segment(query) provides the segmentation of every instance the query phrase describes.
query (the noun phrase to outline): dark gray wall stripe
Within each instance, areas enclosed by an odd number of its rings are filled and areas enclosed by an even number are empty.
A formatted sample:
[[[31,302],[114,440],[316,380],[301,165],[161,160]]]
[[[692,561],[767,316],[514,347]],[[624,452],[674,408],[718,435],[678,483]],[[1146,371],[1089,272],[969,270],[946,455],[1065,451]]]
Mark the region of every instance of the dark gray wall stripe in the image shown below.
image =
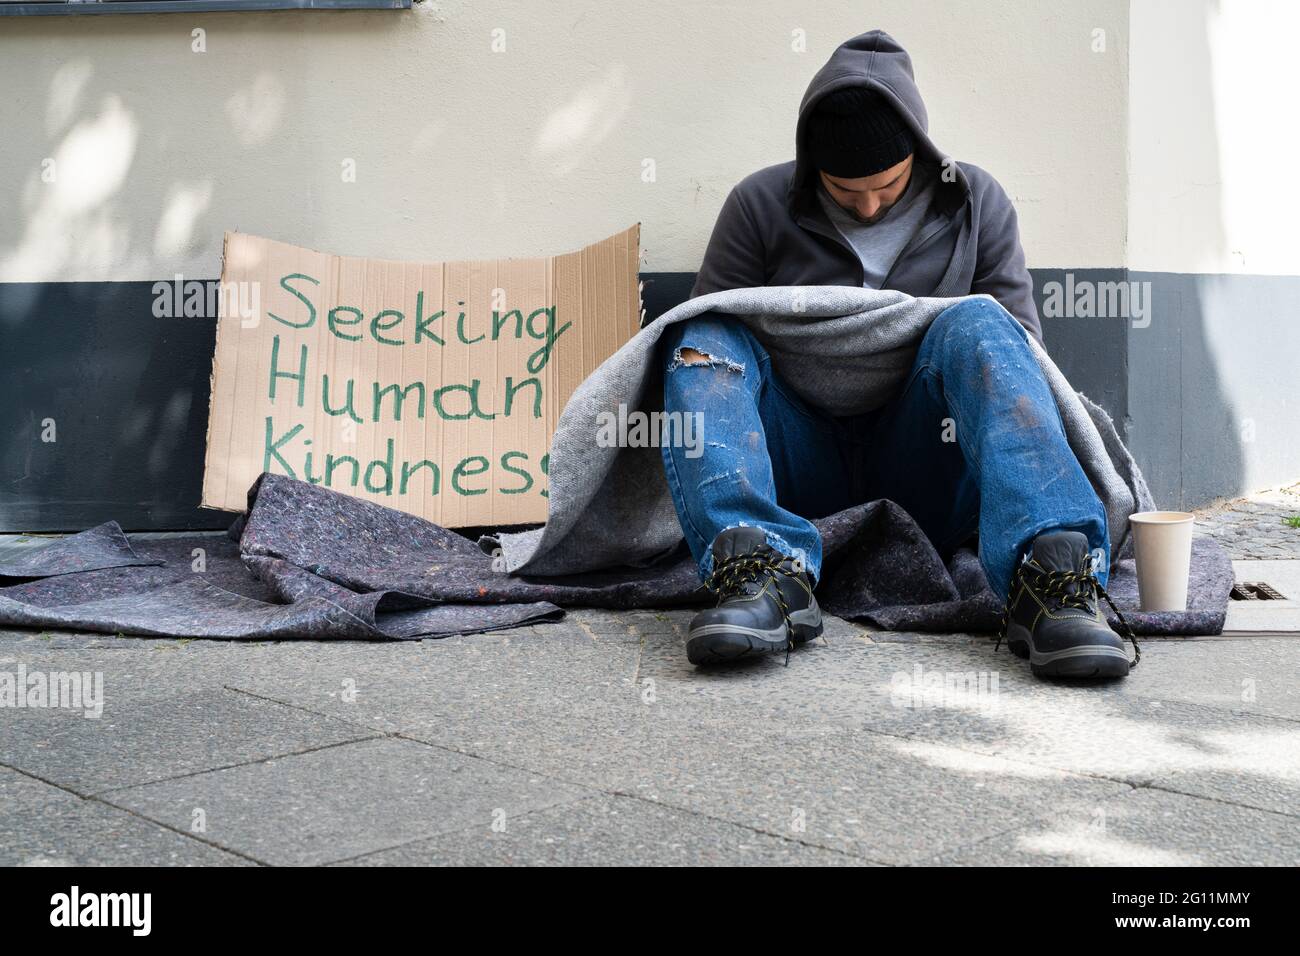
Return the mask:
[[[128,529],[221,528],[230,516],[198,509],[214,334],[214,317],[154,318],[152,282],[0,284],[0,531],[67,531],[115,519]],[[1300,324],[1294,320],[1300,277],[1196,276],[1104,270],[1039,269],[1032,273],[1041,307],[1045,288],[1072,273],[1076,282],[1151,281],[1155,304],[1150,327],[1135,330],[1127,318],[1043,317],[1046,346],[1071,381],[1115,416],[1164,507],[1185,507],[1300,476],[1300,429],[1296,429],[1295,366],[1300,360]],[[688,297],[694,273],[645,273],[643,296],[648,316],[655,317]],[[1229,401],[1221,378],[1226,363],[1251,370],[1249,387]],[[1239,432],[1246,417],[1254,421],[1255,442],[1242,445]],[[42,442],[43,422],[53,420],[57,441]]]
[[[1150,282],[1154,301],[1151,325],[1128,331],[1130,440],[1160,503],[1168,507],[1187,508],[1300,478],[1300,276],[1195,275],[1132,271],[1130,281]]]
[[[128,529],[215,528],[228,526],[230,515],[198,509],[215,325],[212,317],[163,319],[152,316],[152,282],[96,282],[84,283],[0,284],[0,336],[3,342],[3,378],[0,393],[0,531],[78,530],[114,518]],[[53,421],[55,442],[41,441],[48,421]]]
[[[1084,318],[1046,315],[1044,308],[1044,289],[1051,289],[1051,283],[1059,283],[1065,288],[1068,275],[1073,275],[1075,283],[1089,282],[1095,284],[1124,281],[1125,271],[1121,269],[1031,269],[1046,348],[1073,386],[1102,406],[1115,420],[1121,437],[1126,438],[1129,379],[1129,359],[1126,349],[1127,320],[1122,317],[1102,318]]]

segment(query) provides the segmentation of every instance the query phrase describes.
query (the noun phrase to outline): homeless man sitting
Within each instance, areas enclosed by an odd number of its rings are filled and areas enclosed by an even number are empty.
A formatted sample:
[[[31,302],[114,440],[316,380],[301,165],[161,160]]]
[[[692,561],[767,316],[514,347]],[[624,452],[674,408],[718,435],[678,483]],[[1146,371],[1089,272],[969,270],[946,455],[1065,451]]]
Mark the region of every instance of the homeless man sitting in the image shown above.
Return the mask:
[[[1007,603],[1006,639],[1039,676],[1125,676],[1131,667],[1126,647],[1098,607],[1109,565],[1108,527],[1103,507],[1066,439],[1059,412],[1027,338],[1042,336],[1014,210],[1006,193],[989,172],[944,158],[928,137],[926,114],[907,53],[888,35],[875,30],[843,43],[813,79],[798,111],[795,160],[751,173],[732,190],[721,209],[691,296],[754,286],[847,285],[896,290],[918,297],[988,294],[947,308],[928,327],[902,390],[882,407],[863,415],[832,417],[808,405],[773,371],[770,357],[746,325],[710,311],[670,327],[662,340],[665,412],[702,412],[710,433],[701,455],[663,446],[667,480],[686,541],[719,604],[694,616],[686,648],[692,664],[716,664],[790,648],[822,633],[821,614],[813,593],[822,567],[822,542],[811,520],[873,499],[890,499],[906,509],[944,558],[974,535],[990,585]]]

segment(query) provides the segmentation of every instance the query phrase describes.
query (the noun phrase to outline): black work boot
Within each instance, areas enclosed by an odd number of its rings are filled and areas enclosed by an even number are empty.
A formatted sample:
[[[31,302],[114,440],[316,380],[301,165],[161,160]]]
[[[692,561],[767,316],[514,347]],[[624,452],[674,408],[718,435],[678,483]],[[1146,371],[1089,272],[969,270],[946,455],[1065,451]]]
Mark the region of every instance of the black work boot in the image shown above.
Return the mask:
[[[697,665],[724,663],[764,653],[783,652],[822,633],[822,618],[808,575],[798,568],[795,560],[769,548],[762,528],[739,527],[722,531],[712,543],[713,570],[705,585],[720,596],[717,607],[697,613],[690,625],[687,642],[688,661]]]
[[[1015,571],[1006,605],[1003,635],[1013,653],[1030,660],[1032,672],[1041,677],[1099,678],[1126,676],[1140,658],[1140,651],[1128,625],[1095,576],[1087,538],[1079,532],[1061,531],[1040,534],[1032,544],[1027,558]],[[1131,662],[1122,638],[1111,629],[1098,603],[1098,595],[1107,599],[1135,649]]]

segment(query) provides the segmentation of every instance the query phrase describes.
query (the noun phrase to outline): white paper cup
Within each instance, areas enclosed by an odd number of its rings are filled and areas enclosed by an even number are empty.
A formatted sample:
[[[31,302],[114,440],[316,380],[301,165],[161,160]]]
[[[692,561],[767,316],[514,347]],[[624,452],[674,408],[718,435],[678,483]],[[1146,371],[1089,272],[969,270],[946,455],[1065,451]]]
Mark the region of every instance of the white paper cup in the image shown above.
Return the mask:
[[[1182,611],[1186,609],[1194,515],[1186,512],[1154,511],[1132,514],[1130,518],[1134,534],[1140,604],[1142,611]]]

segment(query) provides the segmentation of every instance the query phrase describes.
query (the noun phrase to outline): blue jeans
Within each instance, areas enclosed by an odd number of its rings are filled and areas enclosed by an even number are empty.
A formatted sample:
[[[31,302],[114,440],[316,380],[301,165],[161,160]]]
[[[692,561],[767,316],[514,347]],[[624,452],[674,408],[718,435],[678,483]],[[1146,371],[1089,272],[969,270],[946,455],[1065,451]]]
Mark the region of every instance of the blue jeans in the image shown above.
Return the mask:
[[[864,415],[835,418],[809,407],[773,372],[768,354],[743,322],[710,312],[666,329],[662,342],[665,411],[702,412],[703,439],[696,448],[663,447],[667,479],[686,540],[703,576],[711,572],[711,542],[722,530],[742,525],[761,527],[775,550],[801,559],[815,582],[821,573],[822,543],[811,520],[875,499],[889,499],[906,509],[944,558],[977,532],[979,557],[993,590],[1004,599],[1016,564],[1035,536],[1054,529],[1084,532],[1098,561],[1097,576],[1105,584],[1110,546],[1104,509],[1067,442],[1059,413],[1023,327],[1002,307],[986,299],[968,299],[942,312],[927,330],[902,391],[880,409]],[[681,349],[692,349],[710,361],[682,357]]]

